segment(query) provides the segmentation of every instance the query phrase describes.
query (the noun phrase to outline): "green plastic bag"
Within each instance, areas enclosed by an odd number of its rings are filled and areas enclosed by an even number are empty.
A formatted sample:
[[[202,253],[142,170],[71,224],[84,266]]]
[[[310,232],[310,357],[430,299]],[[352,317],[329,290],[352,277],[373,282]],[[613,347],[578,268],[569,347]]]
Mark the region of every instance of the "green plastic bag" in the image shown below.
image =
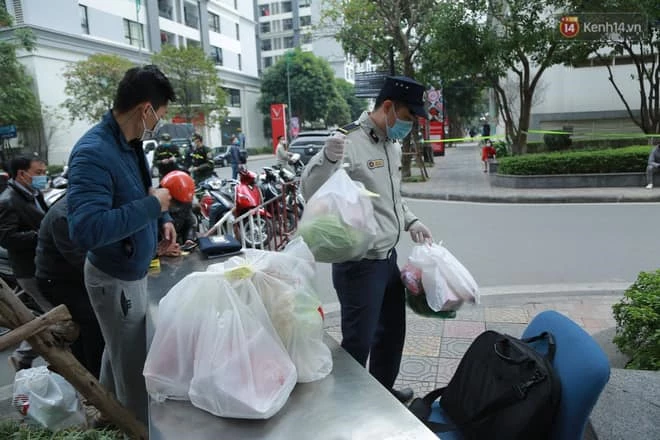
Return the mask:
[[[408,289],[405,289],[406,297],[406,301],[411,310],[417,314],[422,316],[443,319],[452,319],[456,317],[456,311],[433,311],[429,306],[427,302],[426,295],[422,293],[422,294],[413,295]]]

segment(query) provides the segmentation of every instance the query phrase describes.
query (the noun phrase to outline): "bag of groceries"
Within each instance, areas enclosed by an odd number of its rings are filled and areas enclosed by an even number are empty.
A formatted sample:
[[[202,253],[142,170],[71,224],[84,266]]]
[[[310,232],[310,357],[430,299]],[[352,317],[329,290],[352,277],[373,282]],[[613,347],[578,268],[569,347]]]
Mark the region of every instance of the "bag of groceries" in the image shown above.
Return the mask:
[[[365,256],[377,233],[378,224],[375,219],[371,197],[378,196],[367,191],[361,183],[351,180],[346,171],[342,168],[333,173],[308,201],[298,228],[298,236],[302,237],[309,247],[317,262],[334,263],[361,259]]]
[[[218,416],[251,419],[266,419],[277,413],[285,403],[297,380],[295,367],[272,326],[260,297],[253,294],[240,298],[232,285],[222,274],[215,272],[194,272],[176,284],[160,302],[156,330],[144,368],[147,390],[156,399],[189,399],[193,405]]]

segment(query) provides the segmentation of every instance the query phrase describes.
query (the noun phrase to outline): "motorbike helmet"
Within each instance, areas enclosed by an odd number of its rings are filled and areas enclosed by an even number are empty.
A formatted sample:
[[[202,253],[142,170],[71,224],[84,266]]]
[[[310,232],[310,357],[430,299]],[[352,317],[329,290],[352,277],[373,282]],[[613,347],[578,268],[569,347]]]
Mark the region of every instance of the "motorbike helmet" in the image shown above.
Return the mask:
[[[163,188],[167,188],[174,199],[182,203],[190,203],[193,199],[195,188],[194,182],[190,175],[182,171],[176,170],[165,175],[161,181],[160,186]]]
[[[165,142],[171,141],[171,135],[167,133],[163,133],[162,135],[161,133],[160,140],[163,141],[167,141]]]
[[[249,185],[253,185],[255,184],[257,175],[254,172],[250,171],[245,167],[241,166],[239,170],[239,180],[242,184]]]

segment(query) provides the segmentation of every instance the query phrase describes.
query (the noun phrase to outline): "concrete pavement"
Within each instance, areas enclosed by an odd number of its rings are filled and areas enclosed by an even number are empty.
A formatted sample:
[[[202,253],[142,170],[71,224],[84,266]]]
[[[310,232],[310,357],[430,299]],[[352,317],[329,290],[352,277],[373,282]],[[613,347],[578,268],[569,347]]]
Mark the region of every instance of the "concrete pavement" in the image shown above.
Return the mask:
[[[428,199],[479,202],[512,203],[601,203],[624,202],[660,202],[660,188],[649,190],[642,188],[577,188],[555,189],[516,189],[490,186],[490,176],[482,171],[483,167],[480,157],[480,150],[476,143],[465,143],[446,149],[446,155],[436,157],[434,166],[428,168],[430,179],[425,182],[403,183],[402,192],[405,197]],[[413,166],[412,175],[419,174],[419,169]]]

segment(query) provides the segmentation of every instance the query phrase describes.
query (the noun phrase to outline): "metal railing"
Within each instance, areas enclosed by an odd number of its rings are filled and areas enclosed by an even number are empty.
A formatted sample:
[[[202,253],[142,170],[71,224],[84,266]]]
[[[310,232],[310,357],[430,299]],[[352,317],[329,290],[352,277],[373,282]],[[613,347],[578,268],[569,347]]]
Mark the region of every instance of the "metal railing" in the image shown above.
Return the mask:
[[[277,251],[283,249],[296,233],[299,217],[299,212],[297,200],[298,186],[297,182],[282,184],[280,195],[265,202],[236,217],[233,210],[227,213],[203,235],[207,236],[223,232],[231,232],[244,248],[256,248],[266,250]]]

